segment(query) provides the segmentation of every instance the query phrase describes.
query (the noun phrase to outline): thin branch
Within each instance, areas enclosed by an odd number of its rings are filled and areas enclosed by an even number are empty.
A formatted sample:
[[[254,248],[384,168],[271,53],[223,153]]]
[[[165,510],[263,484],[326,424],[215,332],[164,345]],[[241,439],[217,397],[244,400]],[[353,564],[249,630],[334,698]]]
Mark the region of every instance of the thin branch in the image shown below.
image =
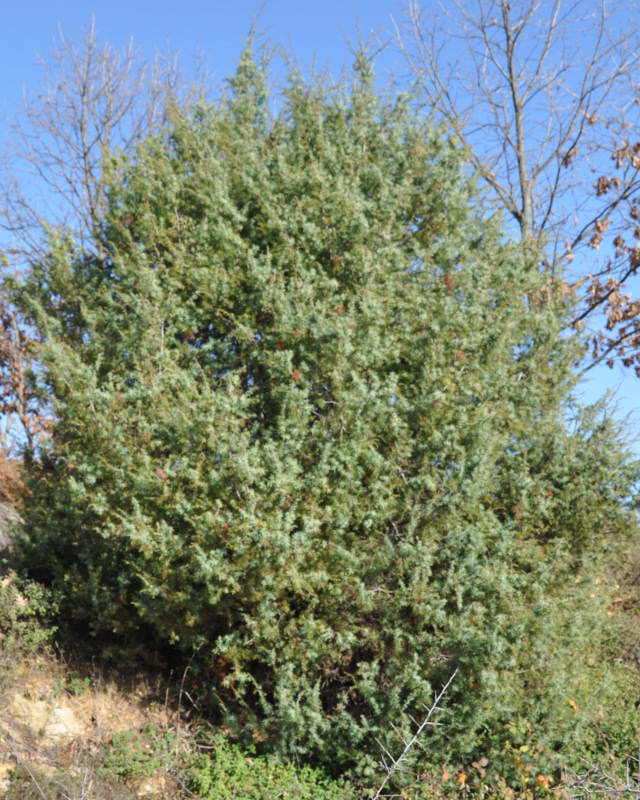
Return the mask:
[[[394,726],[394,728],[404,743],[404,748],[400,755],[395,759],[379,740],[378,743],[385,753],[390,762],[388,765],[384,759],[381,761],[381,767],[386,770],[386,775],[377,790],[372,800],[378,800],[382,797],[392,797],[396,795],[384,795],[383,791],[394,774],[401,769],[402,765],[407,762],[407,758],[410,751],[427,727],[439,724],[431,721],[431,718],[436,711],[442,710],[438,705],[446,693],[457,674],[458,670],[456,669],[441,690],[435,697],[434,703],[430,707],[426,707],[427,713],[424,720],[418,727],[415,734],[409,741],[405,741]]]

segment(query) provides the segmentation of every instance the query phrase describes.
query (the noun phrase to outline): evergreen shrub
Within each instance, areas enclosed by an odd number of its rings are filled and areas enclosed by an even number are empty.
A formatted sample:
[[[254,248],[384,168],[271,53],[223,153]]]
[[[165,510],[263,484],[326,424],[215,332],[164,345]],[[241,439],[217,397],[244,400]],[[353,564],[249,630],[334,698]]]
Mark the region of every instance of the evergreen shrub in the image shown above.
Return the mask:
[[[265,67],[246,51],[222,101],[176,114],[171,131],[143,142],[134,160],[113,156],[109,162],[109,212],[101,224],[97,254],[84,253],[61,233],[51,236],[50,253],[12,293],[39,332],[37,381],[56,413],[52,436],[27,461],[30,493],[21,551],[34,574],[64,592],[66,613],[98,634],[114,633],[124,641],[171,646],[190,656],[205,698],[229,728],[286,757],[303,758],[373,780],[379,744],[397,748],[392,723],[405,733],[455,667],[461,670],[447,701],[450,711],[417,756],[437,768],[490,758],[494,769],[512,769],[514,747],[531,750],[541,775],[597,736],[591,725],[589,647],[595,655],[606,620],[606,592],[595,581],[603,565],[636,528],[627,503],[633,473],[607,417],[571,412],[569,400],[580,341],[561,335],[569,308],[560,283],[539,272],[537,255],[508,242],[499,222],[484,213],[462,151],[453,139],[414,112],[410,95],[379,91],[364,53],[340,85],[291,73],[285,93],[272,99]]]

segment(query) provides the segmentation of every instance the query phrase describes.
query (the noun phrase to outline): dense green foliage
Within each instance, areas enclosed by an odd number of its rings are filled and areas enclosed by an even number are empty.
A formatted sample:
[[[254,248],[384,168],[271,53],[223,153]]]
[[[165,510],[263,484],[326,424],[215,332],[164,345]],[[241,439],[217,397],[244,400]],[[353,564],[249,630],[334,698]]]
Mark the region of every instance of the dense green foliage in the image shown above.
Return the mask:
[[[0,671],[4,672],[13,663],[22,659],[30,659],[42,648],[49,644],[56,630],[53,620],[58,610],[55,596],[43,586],[19,576],[8,566],[6,561],[0,561]],[[3,680],[0,676],[0,688]]]
[[[102,748],[101,758],[102,764],[100,771],[104,776],[113,780],[124,781],[131,778],[138,779],[152,775],[166,765],[171,762],[171,757],[178,749],[176,735],[171,733],[159,734],[153,725],[148,725],[141,732],[123,731],[115,734],[109,743]]]
[[[231,745],[220,735],[213,738],[210,743],[213,747],[213,753],[196,755],[187,761],[185,770],[189,787],[201,800],[235,800],[239,798],[246,800],[274,800],[285,797],[295,800],[355,800],[357,791],[343,781],[331,781],[319,771],[306,765],[299,767],[292,763],[282,764],[269,757],[256,756],[254,747],[244,751],[238,746]]]
[[[103,258],[85,256],[60,235],[14,295],[41,334],[39,382],[57,414],[52,437],[28,464],[30,494],[22,553],[34,574],[53,583],[66,596],[66,612],[98,633],[115,632],[129,641],[170,643],[187,654],[224,723],[278,752],[369,775],[379,752],[375,737],[398,750],[391,722],[406,731],[439,684],[458,666],[445,727],[431,738],[425,763],[462,765],[484,756],[506,775],[527,754],[537,772],[554,769],[554,753],[598,745],[589,714],[617,693],[616,676],[597,662],[605,627],[604,594],[592,580],[606,557],[635,529],[624,502],[631,490],[631,471],[607,420],[585,416],[568,425],[568,398],[578,343],[558,334],[566,322],[566,304],[522,249],[506,243],[497,223],[482,216],[457,145],[414,115],[407,96],[381,96],[363,54],[342,89],[292,76],[274,117],[264,72],[246,52],[225,101],[176,118],[170,135],[147,141],[133,161],[115,157],[110,166],[110,209],[102,230]]]

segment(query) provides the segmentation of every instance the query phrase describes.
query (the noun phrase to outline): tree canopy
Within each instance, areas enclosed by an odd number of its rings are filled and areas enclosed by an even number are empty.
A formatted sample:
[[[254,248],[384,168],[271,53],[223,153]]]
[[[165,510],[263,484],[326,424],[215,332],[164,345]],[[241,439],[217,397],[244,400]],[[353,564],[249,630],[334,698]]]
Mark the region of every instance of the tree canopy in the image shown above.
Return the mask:
[[[560,335],[570,310],[560,288],[539,273],[535,254],[505,239],[499,220],[485,217],[458,143],[414,113],[410,96],[379,91],[365,52],[339,86],[292,72],[274,113],[266,67],[246,50],[224,100],[174,115],[171,132],[144,140],[133,156],[113,155],[106,168],[108,209],[97,230],[103,246],[86,253],[60,231],[51,235],[49,252],[11,294],[39,333],[37,386],[53,401],[54,430],[28,464],[30,494],[21,551],[32,572],[63,590],[67,612],[98,635],[115,634],[125,642],[164,643],[192,658],[202,694],[228,726],[280,752],[367,774],[378,757],[376,738],[391,743],[394,724],[406,732],[435,687],[459,667],[445,732],[430,739],[429,763],[468,763],[486,753],[517,773],[510,750],[526,737],[541,768],[552,768],[558,747],[589,739],[587,718],[573,712],[597,688],[605,703],[612,678],[575,654],[602,635],[602,593],[588,576],[636,528],[627,504],[633,473],[606,417],[578,415],[568,424],[578,339]]]
[[[602,362],[632,367],[640,377],[640,303],[632,298],[640,261],[637,196],[640,185],[640,145],[632,136],[638,125],[639,25],[624,7],[597,0],[588,9],[574,0],[447,0],[434,9],[411,0],[405,6],[404,20],[396,27],[396,43],[420,89],[423,103],[455,130],[496,206],[501,207],[524,243],[534,241],[543,256],[542,266],[552,277],[561,266],[569,290],[581,299],[568,323],[590,330],[590,346],[584,358],[584,372]],[[594,252],[604,245],[605,256],[598,258]]]

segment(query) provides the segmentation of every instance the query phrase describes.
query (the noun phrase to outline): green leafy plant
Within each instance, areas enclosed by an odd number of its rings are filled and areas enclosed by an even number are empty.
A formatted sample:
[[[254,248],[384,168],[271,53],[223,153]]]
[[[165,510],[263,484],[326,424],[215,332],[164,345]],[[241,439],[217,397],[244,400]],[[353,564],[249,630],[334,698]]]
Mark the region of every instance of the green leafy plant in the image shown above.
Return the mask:
[[[320,771],[309,766],[279,763],[273,757],[257,756],[253,747],[243,749],[218,735],[207,740],[207,746],[212,748],[211,754],[201,754],[193,757],[186,771],[189,788],[204,800],[234,800],[241,797],[245,800],[268,800],[285,797],[295,800],[353,800],[356,796],[356,789],[343,781],[329,779]]]
[[[38,583],[18,576],[15,571],[7,567],[5,562],[4,569],[0,567],[0,659],[6,662],[19,658],[28,658],[34,654],[43,646],[51,643],[52,637],[57,629],[53,621],[57,612],[57,600],[50,590]]]
[[[163,768],[175,761],[176,736],[172,733],[160,734],[153,725],[147,725],[141,732],[127,731],[115,734],[109,744],[104,747],[102,758],[103,762],[100,771],[105,777],[124,781],[146,777]]]
[[[63,591],[65,613],[95,634],[118,636],[123,645],[157,644],[190,658],[200,701],[245,742],[252,739],[284,760],[302,759],[376,783],[377,739],[390,748],[394,723],[405,736],[433,688],[458,667],[451,717],[416,758],[426,773],[444,763],[473,764],[486,757],[511,782],[519,780],[514,745],[535,751],[538,775],[559,769],[558,757],[598,740],[587,719],[568,703],[589,707],[591,669],[575,655],[603,643],[607,599],[595,580],[638,527],[628,502],[637,472],[607,414],[572,408],[573,365],[583,346],[578,336],[561,336],[570,308],[561,283],[541,276],[535,251],[507,242],[498,220],[486,217],[457,142],[418,116],[408,95],[379,92],[367,54],[359,52],[349,81],[337,87],[292,73],[275,117],[271,113],[266,68],[246,51],[223,101],[175,116],[171,131],[145,141],[134,158],[109,159],[109,209],[101,223],[102,255],[84,253],[60,232],[50,236],[50,253],[10,289],[37,332],[40,392],[51,399],[56,418],[51,438],[27,458],[29,502],[18,547],[33,574]],[[529,739],[518,744],[525,721]]]
[[[53,691],[54,696],[58,697],[63,694],[67,694],[71,696],[79,696],[92,687],[92,679],[88,676],[80,677],[77,672],[72,670],[68,672],[65,680],[60,679],[56,679]]]

